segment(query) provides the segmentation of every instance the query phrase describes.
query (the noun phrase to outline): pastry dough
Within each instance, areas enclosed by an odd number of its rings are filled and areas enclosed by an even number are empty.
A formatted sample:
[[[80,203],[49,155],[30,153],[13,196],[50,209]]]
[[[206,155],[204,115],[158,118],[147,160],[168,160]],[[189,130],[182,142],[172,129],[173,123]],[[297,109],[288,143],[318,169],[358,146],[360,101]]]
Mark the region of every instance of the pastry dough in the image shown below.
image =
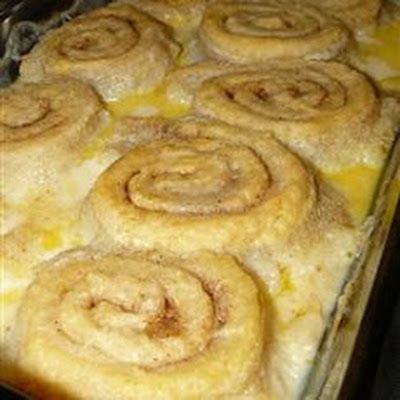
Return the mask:
[[[112,100],[117,98],[127,91],[142,91],[151,89],[159,84],[167,71],[173,65],[173,60],[177,53],[177,47],[163,26],[131,6],[124,4],[113,3],[107,7],[101,8],[77,18],[61,27],[49,32],[24,59],[20,69],[21,77],[25,80],[39,80],[48,75],[70,75],[84,80],[92,84],[106,100]]]
[[[271,138],[263,137],[222,124],[208,122],[189,121],[165,123],[163,130],[173,138],[167,138],[137,147],[120,159],[100,176],[89,196],[89,214],[98,228],[100,239],[126,247],[183,251],[194,251],[198,249],[232,252],[239,252],[260,243],[272,245],[280,243],[306,219],[316,200],[313,179],[300,161]]]
[[[200,35],[209,54],[213,57],[238,63],[264,62],[273,59],[298,57],[308,59],[331,59],[335,57],[346,47],[349,37],[347,31],[339,21],[329,18],[316,9],[299,3],[292,3],[288,4],[271,1],[252,3],[235,2],[231,3],[218,3],[208,7],[205,13],[200,30]]]
[[[319,8],[326,13],[335,17],[343,21],[351,29],[363,27],[364,26],[373,23],[376,19],[382,4],[382,0],[306,0],[305,2]]]
[[[96,135],[107,119],[107,114],[100,100],[96,94],[87,84],[71,79],[50,79],[37,83],[16,83],[8,88],[0,90],[0,116],[1,170],[1,192],[5,199],[11,203],[16,202],[28,196],[32,197],[41,191],[51,189],[62,173],[79,161],[80,150]]]
[[[184,105],[186,107],[190,106],[193,101],[194,95],[203,82],[211,78],[233,72],[238,72],[241,68],[236,65],[222,62],[212,61],[206,61],[185,66],[170,72],[166,78],[166,93],[169,100],[175,103]],[[248,66],[243,66],[243,68],[248,69]]]
[[[297,399],[307,384],[322,338],[331,334],[328,323],[335,307],[341,308],[342,292],[351,276],[353,261],[365,255],[366,239],[376,218],[368,212],[381,168],[364,163],[379,163],[386,156],[400,112],[392,99],[381,99],[363,76],[341,64],[309,61],[303,58],[340,56],[348,38],[344,26],[313,9],[288,1],[227,2],[186,0],[124,0],[75,19],[45,36],[23,63],[23,79],[50,82],[49,74],[61,74],[65,93],[73,86],[71,75],[92,84],[108,102],[111,120],[99,133],[105,108],[86,84],[77,82],[95,97],[100,111],[83,119],[90,101],[79,93],[57,100],[66,110],[71,103],[76,108],[73,120],[77,137],[66,128],[68,140],[61,139],[52,147],[42,140],[43,153],[27,151],[28,171],[11,178],[19,186],[0,192],[2,222],[0,257],[4,280],[0,293],[1,323],[0,380],[25,391],[33,398],[56,399],[217,399],[222,400]],[[198,36],[200,16],[208,5],[210,10],[286,8],[283,14],[259,14],[254,18],[242,11],[228,18],[227,27],[238,30],[238,53],[258,54],[253,41],[268,42],[271,57],[281,59],[256,62],[251,58],[227,58],[221,53],[208,53],[219,60],[206,59]],[[22,109],[4,114],[6,126],[14,116],[23,126],[42,105],[25,97],[14,102]],[[42,173],[55,170],[36,184],[31,159],[37,156]],[[307,29],[312,14],[324,26],[311,34]],[[303,7],[313,11],[290,29],[298,12]],[[142,33],[133,47],[125,52],[126,44],[132,42],[131,27]],[[17,202],[27,192],[35,194],[32,202]],[[114,15],[136,15],[135,24]],[[180,43],[181,51],[174,63],[176,49],[171,36]],[[327,182],[331,183],[348,197],[348,203]],[[322,169],[314,174],[309,160]],[[306,35],[293,38],[304,26]],[[67,48],[68,56],[60,56],[59,49]],[[62,47],[51,47],[57,37]],[[182,68],[177,65],[206,61]],[[104,48],[106,57],[95,59]],[[346,211],[354,212],[354,221]]]
[[[229,123],[254,129],[271,130],[278,139],[323,170],[331,171],[338,170],[361,163],[381,165],[393,140],[395,127],[399,119],[398,105],[391,99],[382,100],[377,97],[373,88],[365,76],[343,64],[335,62],[309,61],[272,61],[261,68],[242,69],[236,73],[230,73],[205,81],[195,95],[194,109],[201,114],[220,119]]]
[[[103,255],[77,251],[54,261],[42,271],[27,291],[19,314],[17,334],[17,357],[19,369],[28,372],[23,384],[29,392],[48,398],[135,399],[220,398],[224,395],[228,397],[243,392],[257,376],[261,361],[264,321],[258,289],[251,277],[244,272],[233,258],[202,253],[190,258],[154,253],[143,253],[124,255]]]
[[[205,7],[209,0],[123,0],[123,1],[133,5],[139,9],[149,14],[174,29],[179,38],[189,38],[199,26]]]

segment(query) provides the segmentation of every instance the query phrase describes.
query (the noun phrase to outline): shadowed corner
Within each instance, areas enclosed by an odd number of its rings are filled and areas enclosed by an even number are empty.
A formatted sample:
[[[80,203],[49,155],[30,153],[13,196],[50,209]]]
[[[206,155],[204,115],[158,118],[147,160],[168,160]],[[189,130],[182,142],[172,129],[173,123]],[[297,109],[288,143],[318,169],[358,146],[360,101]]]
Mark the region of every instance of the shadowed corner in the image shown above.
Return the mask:
[[[12,367],[12,377],[1,378],[0,387],[0,398],[3,400],[71,400],[75,398],[59,385],[46,381],[32,373],[16,367]],[[2,360],[2,368],[11,369],[9,365],[9,361]]]
[[[83,13],[95,8],[103,6],[110,2],[110,0],[60,0],[56,1],[48,0],[43,0],[39,2],[28,0],[18,0],[20,1],[1,2],[0,15],[0,88],[10,85],[18,76],[19,63],[23,55],[29,52],[42,35],[49,30],[58,26],[72,17]]]

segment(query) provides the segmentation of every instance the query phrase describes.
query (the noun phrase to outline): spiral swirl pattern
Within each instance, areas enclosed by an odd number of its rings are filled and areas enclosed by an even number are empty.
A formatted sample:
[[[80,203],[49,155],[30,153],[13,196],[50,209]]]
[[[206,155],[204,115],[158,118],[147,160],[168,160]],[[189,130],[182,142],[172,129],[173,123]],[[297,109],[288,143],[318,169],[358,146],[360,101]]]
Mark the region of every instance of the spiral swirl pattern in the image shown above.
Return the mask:
[[[25,80],[39,80],[48,75],[70,75],[86,81],[93,85],[106,100],[113,100],[130,90],[137,91],[150,89],[160,83],[163,77],[172,64],[177,50],[176,46],[163,26],[126,4],[112,4],[106,7],[93,11],[78,18],[47,34],[43,39],[23,61],[21,67],[21,77]]]
[[[21,308],[19,319],[19,366],[35,372],[37,380],[43,379],[59,386],[62,391],[73,397],[98,399],[103,398],[166,398],[170,399],[235,394],[244,390],[257,373],[262,351],[262,314],[256,285],[231,257],[202,254],[190,259],[151,253],[95,256],[78,251],[56,261],[41,273],[28,290]],[[93,380],[95,385],[87,384]]]
[[[241,250],[255,244],[258,240],[269,243],[283,240],[307,215],[313,205],[315,192],[311,178],[298,160],[272,139],[258,137],[256,133],[250,139],[245,132],[222,124],[192,121],[173,123],[165,122],[164,130],[169,132],[163,139],[137,147],[123,157],[100,176],[89,197],[89,205],[101,235],[123,246],[143,248],[162,248],[189,251],[205,248],[221,251],[231,249]]]
[[[329,18],[316,9],[308,6],[296,3],[289,6],[283,3],[267,1],[259,3],[242,3],[238,2],[217,4],[211,6],[206,10],[203,20],[200,33],[204,44],[210,55],[217,58],[239,63],[264,62],[273,59],[298,57],[308,59],[331,59],[338,55],[347,44],[348,36],[346,29],[337,21]]]
[[[250,149],[232,145],[225,145],[206,139],[196,139],[188,143],[163,143],[161,147],[155,146],[150,147],[150,156],[153,162],[147,165],[143,164],[141,168],[133,173],[127,184],[127,193],[132,204],[140,208],[171,213],[207,214],[212,213],[234,213],[241,212],[253,206],[264,194],[268,190],[269,182],[268,172]],[[159,147],[162,158],[161,162],[154,161],[154,155]]]
[[[195,93],[195,109],[201,114],[217,118],[229,123],[251,128],[272,130],[277,138],[322,169],[338,169],[361,162],[374,163],[381,162],[392,139],[392,130],[378,130],[374,128],[379,122],[382,107],[372,87],[364,76],[344,65],[335,62],[301,61],[273,62],[258,69],[254,68],[224,75],[205,81]]]
[[[72,165],[79,155],[80,147],[84,146],[98,131],[105,121],[106,112],[100,100],[92,89],[85,84],[71,79],[50,79],[37,83],[17,83],[5,89],[0,89],[0,141],[2,148],[1,156],[4,173],[2,177],[2,192],[7,199],[12,201],[51,184],[64,169]]]
[[[324,12],[337,18],[344,22],[350,29],[358,28],[371,23],[376,19],[382,4],[382,0],[352,0],[348,1],[344,0],[305,0],[309,4],[321,8]]]

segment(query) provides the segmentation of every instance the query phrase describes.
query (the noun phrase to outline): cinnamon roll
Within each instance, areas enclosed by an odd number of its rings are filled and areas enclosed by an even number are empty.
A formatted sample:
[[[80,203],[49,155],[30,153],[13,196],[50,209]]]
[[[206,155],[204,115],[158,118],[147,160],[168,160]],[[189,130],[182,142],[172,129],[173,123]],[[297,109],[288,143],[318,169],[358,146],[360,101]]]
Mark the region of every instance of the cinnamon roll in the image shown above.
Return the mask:
[[[262,130],[270,129],[278,139],[323,170],[335,170],[361,163],[380,165],[385,158],[394,136],[394,130],[398,121],[398,104],[392,99],[379,99],[366,77],[345,65],[334,62],[308,61],[297,60],[289,62],[281,61],[271,62],[261,68],[242,70],[236,73],[231,73],[207,80],[200,86],[195,95],[194,108],[201,114],[220,119],[226,122],[244,127]]]
[[[283,2],[265,1],[253,3],[233,2],[215,4],[208,7],[205,13],[200,30],[202,41],[209,54],[213,57],[238,63],[264,62],[272,59],[291,58],[297,57],[308,59],[331,59],[335,57],[346,47],[349,37],[347,30],[340,22],[321,13],[318,9],[298,3],[288,5]]]
[[[175,251],[193,251],[203,248],[218,251],[240,251],[261,243],[268,245],[280,243],[307,217],[315,202],[315,190],[313,179],[298,159],[272,139],[215,122],[179,121],[165,123],[162,128],[164,138],[138,146],[117,161],[100,176],[89,195],[88,201],[90,218],[98,228],[99,240],[125,247],[156,249],[169,249]]]
[[[81,398],[102,399],[107,398],[138,399],[217,398],[233,396],[246,390],[258,374],[263,346],[263,318],[258,289],[251,277],[244,272],[233,258],[204,253],[188,258],[156,253],[145,253],[112,255],[77,251],[57,259],[39,273],[38,277],[28,289],[19,312],[17,334],[17,364],[31,379],[25,379],[25,388],[32,393],[51,398]]]
[[[95,10],[77,18],[50,32],[44,37],[24,59],[20,69],[21,77],[26,80],[39,80],[48,75],[68,75],[76,77],[90,83],[107,100],[114,100],[119,97],[125,92],[149,90],[159,84],[170,67],[177,52],[177,47],[163,26],[133,7],[126,4],[113,3],[106,7]]]
[[[71,79],[48,79],[38,83],[16,83],[9,87],[0,90],[0,122],[1,166],[3,170],[1,178],[1,191],[6,200],[12,203],[24,198],[28,195],[32,197],[40,191],[51,188],[60,179],[60,175],[79,160],[81,148],[92,139],[107,120],[107,113],[97,95],[87,84]]]
[[[372,23],[376,20],[377,17],[382,4],[382,0],[321,0],[306,0],[305,2],[316,7],[318,7],[326,13],[342,20],[350,29],[359,28]]]

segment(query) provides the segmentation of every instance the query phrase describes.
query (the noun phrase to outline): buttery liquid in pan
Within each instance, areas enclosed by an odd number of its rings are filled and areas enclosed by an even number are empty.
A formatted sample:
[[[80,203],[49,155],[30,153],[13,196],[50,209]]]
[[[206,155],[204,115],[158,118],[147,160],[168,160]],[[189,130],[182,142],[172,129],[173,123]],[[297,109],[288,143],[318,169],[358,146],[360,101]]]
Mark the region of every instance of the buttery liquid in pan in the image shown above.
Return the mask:
[[[392,216],[389,211],[397,201],[398,191],[394,178],[399,159],[398,145],[394,149],[383,172],[365,167],[356,167],[342,173],[324,176],[325,178],[343,192],[350,202],[354,216],[360,220],[364,219],[367,215],[371,215],[371,224],[367,236],[367,241],[349,273],[349,283],[343,286],[339,299],[345,304],[348,297],[353,299],[353,294],[349,287],[355,281],[367,270],[375,272],[379,265],[380,256],[385,244],[377,241],[377,236],[388,229]],[[340,369],[334,361],[349,354],[357,330],[350,334],[349,345],[342,347],[335,347],[335,340],[340,341],[341,329],[337,334],[335,324],[343,315],[346,306],[339,302],[324,337],[316,362],[304,390],[306,398],[317,398],[326,387],[326,380],[339,376],[333,386],[338,389],[344,369]],[[149,115],[154,114],[167,117],[177,117],[185,115],[188,111],[185,106],[167,101],[166,87],[162,85],[156,89],[141,95],[129,95],[118,101],[109,103],[108,108],[114,117],[125,115]],[[80,238],[70,236],[68,231],[75,222],[68,219],[48,226],[35,226],[32,232],[26,232],[27,238],[35,239],[48,255],[57,254],[67,242],[74,242],[74,245],[79,246]],[[367,64],[372,63],[377,59],[382,60],[387,64],[390,71],[398,71],[399,66],[394,63],[391,57],[393,51],[390,39],[398,27],[395,22],[386,32],[384,28],[376,33],[376,40],[383,44],[376,53],[373,45],[361,46],[361,52]],[[103,130],[99,139],[85,149],[82,155],[90,168],[93,159],[101,152],[107,140],[113,133],[113,120]],[[5,288],[1,298],[4,308],[18,294],[18,290],[11,286]],[[382,81],[382,86],[391,89],[398,84],[398,76],[388,72]],[[362,315],[363,302],[367,302],[368,282],[356,293],[364,293],[364,300],[359,300]],[[330,371],[335,366],[341,370],[334,374]],[[72,177],[72,184],[76,184],[79,177]],[[381,187],[374,197],[378,181]],[[369,285],[374,281],[371,277]],[[365,188],[364,193],[359,187]]]

